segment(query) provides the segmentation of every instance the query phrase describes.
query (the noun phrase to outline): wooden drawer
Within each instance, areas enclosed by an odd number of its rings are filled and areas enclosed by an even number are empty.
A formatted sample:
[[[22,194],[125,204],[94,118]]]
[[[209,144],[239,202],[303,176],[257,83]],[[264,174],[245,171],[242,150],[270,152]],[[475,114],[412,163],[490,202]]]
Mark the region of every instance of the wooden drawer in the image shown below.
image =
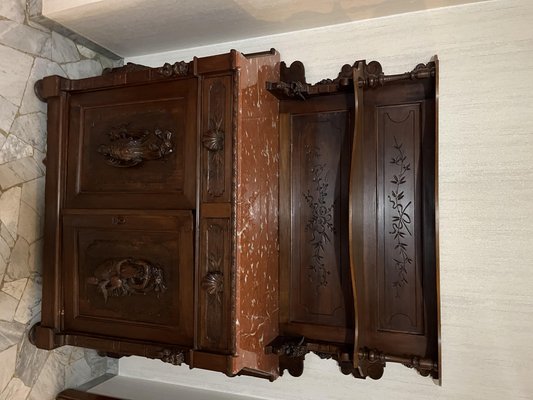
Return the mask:
[[[147,340],[184,345],[192,345],[193,329],[193,221],[192,212],[184,211],[157,213],[143,211],[143,215],[127,212],[118,215],[114,212],[102,211],[97,214],[92,212],[64,215],[63,220],[63,259],[65,330],[125,338]]]
[[[183,209],[194,209],[196,184],[196,117],[197,79],[188,79],[140,86],[122,87],[74,94],[70,96],[68,140],[66,208],[80,208]]]

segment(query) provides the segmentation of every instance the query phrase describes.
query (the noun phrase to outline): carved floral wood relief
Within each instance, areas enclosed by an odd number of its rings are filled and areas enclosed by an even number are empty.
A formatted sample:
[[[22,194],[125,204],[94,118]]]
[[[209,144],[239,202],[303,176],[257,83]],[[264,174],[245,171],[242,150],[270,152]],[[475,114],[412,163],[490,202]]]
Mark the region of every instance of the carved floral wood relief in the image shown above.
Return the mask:
[[[305,145],[305,157],[309,172],[312,177],[312,185],[302,194],[308,206],[311,211],[311,215],[305,224],[305,229],[310,235],[309,243],[312,248],[311,262],[309,266],[309,270],[308,277],[310,282],[315,284],[317,292],[319,287],[328,285],[328,277],[331,273],[326,263],[324,254],[326,246],[331,244],[335,231],[333,217],[333,211],[334,203],[328,195],[328,175],[327,164],[321,161],[320,147]]]
[[[408,245],[404,239],[408,236],[412,237],[413,234],[410,229],[411,219],[409,207],[411,206],[412,201],[405,202],[405,195],[402,188],[406,183],[406,174],[410,169],[410,164],[407,160],[407,156],[404,151],[402,142],[399,144],[395,136],[393,148],[397,151],[391,160],[390,163],[396,166],[398,169],[390,181],[395,186],[387,196],[393,210],[397,212],[392,217],[392,230],[388,233],[393,236],[395,241],[394,249],[397,250],[397,257],[393,258],[397,273],[397,278],[392,284],[396,291],[396,296],[400,297],[400,289],[405,285],[409,283],[407,277],[407,268],[414,261],[409,257],[408,250]]]

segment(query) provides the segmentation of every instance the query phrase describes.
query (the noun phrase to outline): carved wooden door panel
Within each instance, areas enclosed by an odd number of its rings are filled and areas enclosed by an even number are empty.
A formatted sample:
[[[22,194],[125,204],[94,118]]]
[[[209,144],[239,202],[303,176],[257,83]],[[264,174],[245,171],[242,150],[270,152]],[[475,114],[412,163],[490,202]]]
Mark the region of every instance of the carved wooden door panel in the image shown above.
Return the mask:
[[[63,226],[65,306],[64,330],[183,345],[192,345],[193,335],[193,226],[192,212],[180,211],[160,213],[145,211],[141,214],[127,211],[118,214],[113,211],[100,210],[96,212],[73,211],[63,217]]]
[[[386,361],[401,361],[425,374],[437,374],[437,306],[435,236],[435,87],[433,79],[422,79],[375,87],[356,87],[355,92],[359,106],[356,112],[356,137],[353,149],[352,166],[352,222],[352,263],[356,290],[357,318],[357,329],[355,362],[363,376],[380,377]],[[365,67],[361,63],[354,73],[354,80],[365,79]]]
[[[342,93],[334,98],[315,98],[302,103],[298,101],[284,103],[284,109],[288,112],[282,130],[282,158],[290,172],[289,177],[282,186],[281,203],[288,207],[287,219],[282,219],[281,255],[282,259],[280,284],[281,294],[288,299],[282,302],[281,330],[287,336],[305,336],[307,340],[330,341],[340,343],[351,342],[353,335],[353,306],[349,268],[347,227],[350,148],[353,129],[353,107]]]
[[[108,208],[191,209],[195,207],[196,163],[196,128],[197,78],[147,84],[146,85],[110,88],[102,90],[71,94],[69,111],[66,201],[66,208],[89,208],[103,204]]]

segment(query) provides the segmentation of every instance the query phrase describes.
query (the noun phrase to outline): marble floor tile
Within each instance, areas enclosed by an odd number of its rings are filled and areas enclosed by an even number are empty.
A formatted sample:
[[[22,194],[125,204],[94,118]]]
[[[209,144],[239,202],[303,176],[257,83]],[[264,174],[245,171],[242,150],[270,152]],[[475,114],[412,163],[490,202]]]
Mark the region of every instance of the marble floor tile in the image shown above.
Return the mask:
[[[23,335],[25,331],[25,325],[17,322],[12,322],[0,321],[0,352],[15,344],[19,343],[22,339]]]
[[[18,218],[19,214],[21,193],[21,188],[17,187],[8,190],[1,194],[0,199],[0,220],[7,228],[13,237],[16,237],[17,233]]]
[[[27,278],[23,278],[25,279],[21,279],[10,282],[6,282],[3,284],[2,291],[8,294],[17,300],[20,300],[22,296],[28,280]]]
[[[12,346],[7,349],[0,352],[0,393],[4,390],[13,376],[15,371],[15,366],[17,354],[17,346]]]
[[[16,378],[12,378],[11,380],[3,392],[0,393],[0,400],[25,400],[30,392],[31,388],[27,387],[20,379]]]

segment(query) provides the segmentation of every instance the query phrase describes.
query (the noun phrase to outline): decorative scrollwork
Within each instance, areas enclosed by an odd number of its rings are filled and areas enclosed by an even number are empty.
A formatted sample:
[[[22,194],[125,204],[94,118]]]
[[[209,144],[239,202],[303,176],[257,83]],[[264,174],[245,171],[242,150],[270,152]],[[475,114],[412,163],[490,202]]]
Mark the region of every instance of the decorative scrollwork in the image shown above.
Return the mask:
[[[166,77],[179,76],[187,76],[189,69],[189,63],[182,61],[172,64],[166,63],[161,67],[157,69],[158,73]]]
[[[141,71],[149,70],[151,68],[150,67],[138,64],[128,62],[126,65],[120,67],[112,68],[105,68],[102,73],[102,75],[104,75],[112,73],[125,73]]]
[[[383,375],[386,364],[386,357],[384,353],[374,350],[365,349],[360,351],[358,355],[359,359],[359,367],[358,369],[361,377],[369,377],[375,380],[380,379]]]
[[[169,363],[175,365],[181,365],[185,360],[185,356],[184,351],[180,350],[163,349],[162,351],[158,353],[157,358],[166,363]]]
[[[146,130],[140,135],[136,135],[129,132],[125,128],[121,128],[118,132],[112,130],[109,134],[110,140],[110,144],[103,144],[98,147],[98,152],[104,156],[107,164],[116,167],[133,167],[147,160],[154,160],[161,159],[173,152],[174,146],[172,139],[173,133],[167,130],[156,129],[152,132]]]
[[[324,258],[325,246],[331,242],[330,234],[335,234],[333,222],[333,210],[334,204],[327,204],[328,190],[326,164],[320,163],[320,159],[321,155],[317,147],[306,146],[306,152],[307,164],[312,175],[312,180],[314,184],[314,189],[308,189],[307,193],[303,193],[304,198],[312,212],[306,224],[305,230],[311,234],[310,243],[312,247],[311,265],[309,267],[309,280],[314,282],[318,278],[316,288],[325,287],[329,283],[327,278],[330,273],[324,262]]]
[[[281,345],[275,349],[275,354],[280,355],[291,358],[303,357],[308,353],[308,349],[305,343],[305,337],[302,337],[300,341],[296,342],[286,342]]]
[[[147,261],[141,259],[127,258],[121,259],[110,259],[105,261],[96,268],[92,277],[87,278],[87,284],[96,285],[106,302],[110,296],[115,297],[139,294],[146,294],[152,292],[158,296],[167,289],[162,268]]]
[[[406,204],[401,203],[404,198],[404,192],[400,187],[406,183],[406,174],[410,169],[410,163],[406,162],[407,158],[400,142],[399,144],[395,136],[393,146],[396,151],[396,155],[391,159],[390,163],[398,167],[398,173],[393,176],[390,182],[395,185],[388,198],[388,199],[396,213],[392,218],[392,230],[388,233],[393,236],[395,241],[395,249],[398,253],[398,257],[393,259],[397,274],[397,279],[392,283],[396,291],[396,297],[400,297],[400,289],[408,284],[407,275],[407,266],[413,263],[407,252],[407,244],[402,240],[407,234],[412,236],[412,231],[408,228],[411,222],[411,218],[407,211],[411,204],[411,200]]]

